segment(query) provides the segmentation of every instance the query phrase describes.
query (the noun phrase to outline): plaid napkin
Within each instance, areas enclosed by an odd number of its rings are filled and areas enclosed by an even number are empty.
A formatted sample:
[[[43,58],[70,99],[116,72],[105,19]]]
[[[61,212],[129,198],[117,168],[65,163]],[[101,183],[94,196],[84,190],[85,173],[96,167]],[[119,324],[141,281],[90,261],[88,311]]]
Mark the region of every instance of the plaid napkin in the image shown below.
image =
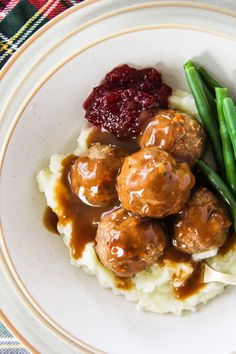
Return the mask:
[[[3,354],[29,354],[29,352],[25,349],[17,341],[1,323],[0,324],[0,353]]]
[[[0,0],[0,69],[7,61],[28,38],[42,26],[52,19],[54,17],[68,8],[84,0],[47,0],[49,1],[41,0]],[[8,331],[0,321],[0,354],[25,354],[29,353]]]
[[[16,50],[35,32],[43,25],[49,21],[54,17],[68,8],[82,1],[83,0],[47,0],[49,1],[41,0],[0,0],[0,69]]]

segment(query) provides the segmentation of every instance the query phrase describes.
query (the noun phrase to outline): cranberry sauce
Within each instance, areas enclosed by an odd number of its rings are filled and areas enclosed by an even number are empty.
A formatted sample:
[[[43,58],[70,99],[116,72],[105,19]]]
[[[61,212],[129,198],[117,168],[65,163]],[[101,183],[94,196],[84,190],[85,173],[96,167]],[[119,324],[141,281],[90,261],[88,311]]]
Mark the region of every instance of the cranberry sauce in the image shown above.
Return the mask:
[[[85,117],[89,122],[95,126],[102,127],[118,138],[135,137],[140,133],[141,120],[145,119],[149,114],[145,114],[156,108],[166,108],[168,105],[168,97],[172,94],[172,89],[167,85],[162,82],[161,74],[155,68],[148,68],[140,70],[130,67],[126,64],[115,68],[107,74],[101,85],[95,87],[90,95],[84,102],[83,107],[86,111]]]

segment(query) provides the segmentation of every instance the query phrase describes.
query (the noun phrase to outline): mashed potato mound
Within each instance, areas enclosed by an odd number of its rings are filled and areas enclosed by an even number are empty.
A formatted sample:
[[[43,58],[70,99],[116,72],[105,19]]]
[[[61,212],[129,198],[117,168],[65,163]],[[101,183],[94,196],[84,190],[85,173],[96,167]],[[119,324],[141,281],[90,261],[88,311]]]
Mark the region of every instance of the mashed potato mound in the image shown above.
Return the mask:
[[[152,266],[147,270],[137,274],[132,279],[132,287],[127,290],[118,287],[116,277],[100,263],[95,251],[94,242],[91,242],[86,245],[81,258],[77,259],[73,258],[70,249],[71,265],[82,268],[88,274],[95,275],[100,285],[106,288],[111,288],[115,294],[123,294],[128,300],[138,303],[136,308],[158,313],[172,313],[179,316],[184,310],[195,311],[198,304],[205,303],[224,291],[224,284],[214,282],[209,283],[197,292],[183,300],[178,299],[174,294],[173,286],[180,286],[191,274],[193,270],[191,263],[187,262],[182,262],[166,261],[165,265],[161,265],[157,264]],[[62,167],[61,162],[67,156],[61,155],[52,155],[48,168],[39,172],[37,178],[40,191],[45,194],[47,201],[47,205],[57,214],[60,220],[60,214],[54,193],[54,188],[57,181],[60,177]],[[177,89],[170,98],[170,107],[197,116],[196,108],[192,96],[185,92]],[[236,274],[236,254],[235,250],[230,250],[225,256],[215,256],[207,259],[208,263],[217,270],[228,273]],[[87,150],[86,140],[92,128],[84,128],[80,134],[78,141],[78,146],[73,154],[79,155]],[[69,223],[65,226],[58,224],[58,230],[62,237],[66,246],[70,248],[71,226]]]

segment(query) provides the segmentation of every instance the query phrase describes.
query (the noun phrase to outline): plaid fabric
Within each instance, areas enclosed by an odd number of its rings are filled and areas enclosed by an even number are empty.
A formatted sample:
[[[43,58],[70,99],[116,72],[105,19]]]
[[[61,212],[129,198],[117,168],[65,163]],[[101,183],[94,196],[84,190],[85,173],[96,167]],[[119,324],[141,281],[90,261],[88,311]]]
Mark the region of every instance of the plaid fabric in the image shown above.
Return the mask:
[[[0,69],[11,56],[30,36],[51,19],[68,8],[84,0],[9,0],[0,0]]]
[[[21,344],[19,344],[16,340],[3,325],[3,324],[0,323],[0,353],[3,354],[29,354],[29,352],[25,349],[23,348]]]

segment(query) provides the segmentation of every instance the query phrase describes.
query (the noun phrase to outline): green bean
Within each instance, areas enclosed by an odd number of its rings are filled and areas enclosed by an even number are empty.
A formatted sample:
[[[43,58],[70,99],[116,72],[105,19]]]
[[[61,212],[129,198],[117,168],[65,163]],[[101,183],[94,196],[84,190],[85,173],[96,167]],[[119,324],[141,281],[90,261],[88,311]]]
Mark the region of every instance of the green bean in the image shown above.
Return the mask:
[[[217,108],[216,110],[215,93],[215,89],[213,94],[210,87],[209,89],[208,83],[206,82],[201,74],[201,70],[204,70],[205,73],[207,71],[203,68],[201,67],[198,69],[196,69],[199,73],[202,80],[202,82],[206,95],[207,99],[212,110],[212,112],[214,116],[218,123]],[[213,77],[212,80],[214,80]]]
[[[223,101],[223,109],[224,115],[228,129],[231,140],[232,145],[233,147],[235,159],[236,157],[236,110],[232,98],[229,97],[225,97]]]
[[[191,61],[188,61],[184,66],[186,77],[197,107],[199,115],[201,119],[210,141],[214,154],[215,159],[221,176],[224,176],[225,172],[221,141],[220,135],[217,123],[215,119],[211,119],[214,113],[207,99],[205,91],[199,74]]]
[[[206,96],[212,111],[212,113],[217,122],[218,125],[218,123],[217,113],[215,97],[213,96],[206,83],[202,80],[202,84],[204,88]]]
[[[197,164],[200,170],[206,177],[215,189],[216,191],[222,198],[229,207],[230,210],[232,215],[234,225],[234,229],[236,232],[236,199],[229,188],[228,187],[218,174],[208,165],[203,161],[199,160]]]
[[[214,96],[215,94],[215,88],[218,87],[222,87],[222,85],[218,82],[208,73],[206,69],[200,66],[198,69],[198,71],[203,80],[206,84]]]
[[[228,92],[227,88],[217,88],[215,89],[216,95],[216,100],[217,108],[219,123],[220,132],[222,143],[224,162],[225,166],[226,178],[227,183],[231,188],[234,193],[236,193],[236,163],[232,146],[229,133],[224,116],[223,109],[223,100],[228,96]]]

